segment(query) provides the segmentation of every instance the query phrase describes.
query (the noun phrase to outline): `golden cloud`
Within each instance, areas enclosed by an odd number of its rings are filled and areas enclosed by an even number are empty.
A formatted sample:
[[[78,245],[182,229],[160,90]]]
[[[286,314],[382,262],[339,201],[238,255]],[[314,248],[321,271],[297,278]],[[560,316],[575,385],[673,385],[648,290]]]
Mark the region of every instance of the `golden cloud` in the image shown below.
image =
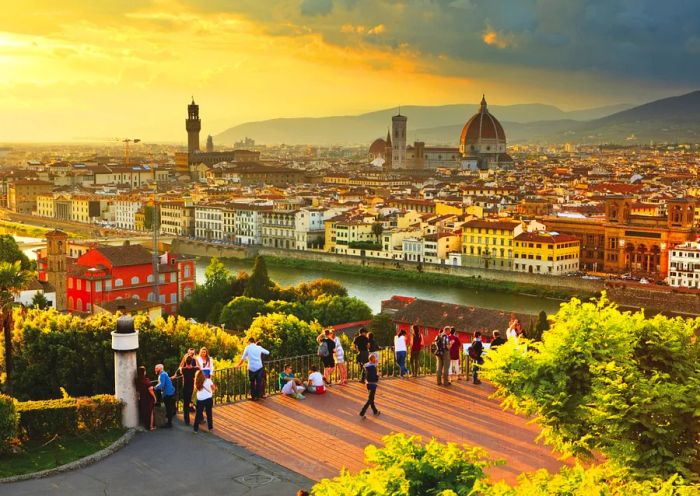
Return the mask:
[[[512,35],[505,34],[497,31],[489,27],[482,33],[482,39],[484,43],[490,46],[494,46],[500,49],[504,49],[515,45]]]

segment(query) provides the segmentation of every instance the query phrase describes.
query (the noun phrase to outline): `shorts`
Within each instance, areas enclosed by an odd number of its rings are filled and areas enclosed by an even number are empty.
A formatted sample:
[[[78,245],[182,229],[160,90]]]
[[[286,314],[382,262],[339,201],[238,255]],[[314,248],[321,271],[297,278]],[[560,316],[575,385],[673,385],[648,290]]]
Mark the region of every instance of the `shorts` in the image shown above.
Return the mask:
[[[325,386],[316,386],[310,385],[309,387],[308,385],[308,390],[310,393],[317,394],[324,394],[326,391]]]

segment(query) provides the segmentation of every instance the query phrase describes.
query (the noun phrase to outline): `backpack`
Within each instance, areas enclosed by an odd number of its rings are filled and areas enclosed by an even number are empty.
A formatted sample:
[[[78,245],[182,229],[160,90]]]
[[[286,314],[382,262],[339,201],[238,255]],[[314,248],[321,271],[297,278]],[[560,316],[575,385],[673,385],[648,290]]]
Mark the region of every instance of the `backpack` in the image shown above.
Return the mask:
[[[474,344],[472,344],[468,349],[468,354],[470,359],[474,361],[477,361],[478,359],[479,358],[476,350]]]
[[[436,337],[431,345],[431,352],[435,355],[440,356],[445,352],[444,339],[442,339],[441,335],[436,336]]]
[[[327,343],[325,341],[321,341],[318,348],[318,352],[317,353],[319,357],[328,357],[329,355],[329,351]]]

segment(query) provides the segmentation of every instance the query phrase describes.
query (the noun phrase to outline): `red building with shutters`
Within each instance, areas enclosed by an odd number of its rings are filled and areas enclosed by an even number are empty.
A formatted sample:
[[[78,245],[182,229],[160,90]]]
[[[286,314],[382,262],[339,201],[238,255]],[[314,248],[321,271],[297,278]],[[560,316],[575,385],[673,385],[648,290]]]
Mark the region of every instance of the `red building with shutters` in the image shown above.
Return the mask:
[[[67,311],[78,313],[92,313],[96,304],[121,299],[135,299],[160,302],[164,315],[177,313],[180,302],[194,290],[196,280],[194,259],[166,253],[159,257],[158,274],[158,298],[155,297],[155,287],[152,252],[140,245],[132,245],[127,242],[121,246],[95,246],[74,260],[68,260],[66,292]]]

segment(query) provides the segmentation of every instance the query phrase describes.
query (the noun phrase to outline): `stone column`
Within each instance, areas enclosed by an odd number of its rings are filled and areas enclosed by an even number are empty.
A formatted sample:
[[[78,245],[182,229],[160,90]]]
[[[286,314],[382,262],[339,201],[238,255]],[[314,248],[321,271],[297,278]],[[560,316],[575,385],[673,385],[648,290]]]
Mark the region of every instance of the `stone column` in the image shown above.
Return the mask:
[[[124,403],[122,418],[122,423],[125,428],[131,428],[138,427],[139,422],[138,396],[135,384],[137,369],[138,334],[134,327],[134,322],[132,316],[122,316],[117,321],[117,328],[112,334],[112,347],[114,351],[115,367],[115,397]]]

